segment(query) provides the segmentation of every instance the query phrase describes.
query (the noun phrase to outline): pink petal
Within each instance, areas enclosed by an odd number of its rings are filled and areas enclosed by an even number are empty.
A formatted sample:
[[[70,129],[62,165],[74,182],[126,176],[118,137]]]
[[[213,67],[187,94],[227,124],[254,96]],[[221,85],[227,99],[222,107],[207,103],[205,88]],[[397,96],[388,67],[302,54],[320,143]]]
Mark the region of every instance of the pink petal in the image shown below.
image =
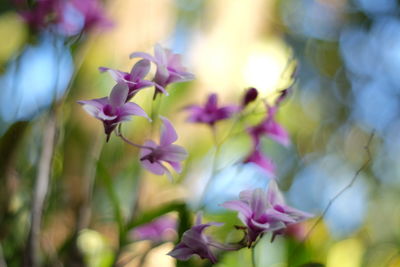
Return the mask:
[[[166,171],[165,167],[163,166],[158,162],[151,163],[151,162],[147,160],[144,160],[140,161],[141,165],[146,169],[151,172],[157,175],[163,175]]]
[[[164,155],[163,160],[172,161],[181,161],[187,158],[188,154],[184,148],[178,145],[169,145],[167,146],[162,148],[162,150],[165,154],[165,157]]]
[[[165,49],[163,48],[157,43],[154,48],[154,54],[158,64],[160,64],[166,66],[167,64],[167,57]]]
[[[234,200],[232,201],[228,201],[220,205],[228,209],[237,211],[241,213],[247,218],[251,218],[252,214],[252,212],[249,206],[250,205],[248,205],[242,201],[238,200]]]
[[[102,72],[108,72],[111,76],[116,82],[120,82],[125,81],[124,76],[128,73],[113,69],[104,67],[99,67],[99,71]]]
[[[125,102],[127,98],[129,89],[127,85],[124,83],[118,83],[118,84],[114,86],[110,94],[109,99],[110,104],[114,107],[118,107],[122,106]]]
[[[175,142],[178,138],[177,134],[175,130],[170,122],[167,118],[160,116],[163,122],[163,124],[160,141],[160,145],[163,146],[169,145]]]
[[[268,202],[272,205],[280,204],[284,204],[285,202],[283,196],[278,187],[276,181],[272,180],[270,180],[268,187],[267,196]]]
[[[143,60],[138,61],[133,67],[130,74],[131,80],[134,81],[137,79],[143,79],[148,73],[150,69],[150,61],[146,59],[141,59]]]
[[[134,115],[144,117],[150,121],[152,121],[151,120],[142,108],[138,105],[134,103],[131,102],[125,103],[121,109],[122,113],[121,116],[132,115]]]
[[[147,53],[141,52],[135,52],[130,55],[131,60],[133,58],[137,58],[137,57],[145,59],[155,63],[157,63],[156,59],[154,57]]]

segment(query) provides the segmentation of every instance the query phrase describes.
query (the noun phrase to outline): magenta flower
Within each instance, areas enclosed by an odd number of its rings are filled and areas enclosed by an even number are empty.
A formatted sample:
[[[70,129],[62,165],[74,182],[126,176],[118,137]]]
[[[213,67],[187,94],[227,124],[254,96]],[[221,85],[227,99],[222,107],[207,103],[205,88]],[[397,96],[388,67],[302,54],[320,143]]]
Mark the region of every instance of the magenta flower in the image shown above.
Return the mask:
[[[181,172],[182,168],[181,163],[187,156],[187,152],[183,147],[173,144],[178,138],[177,134],[169,120],[167,118],[161,117],[163,124],[160,141],[160,143],[158,146],[154,141],[149,140],[144,143],[143,147],[140,151],[140,161],[143,167],[153,173],[157,175],[167,174],[169,178],[173,179],[170,172],[164,165],[164,163],[168,163],[177,173]]]
[[[200,123],[204,123],[208,124],[212,126],[218,121],[222,120],[227,119],[233,116],[240,109],[236,106],[228,106],[218,107],[218,97],[216,93],[210,94],[204,106],[192,105],[184,108],[190,112],[190,114],[187,120],[190,122]]]
[[[108,72],[112,76],[114,80],[120,83],[123,83],[127,85],[129,89],[127,99],[126,101],[128,101],[140,90],[147,87],[155,85],[154,83],[143,79],[148,73],[150,69],[150,61],[144,59],[139,61],[134,65],[129,73],[105,67],[101,67],[98,69],[102,72]]]
[[[135,240],[151,240],[155,242],[159,242],[164,241],[171,240],[171,235],[176,234],[177,220],[169,216],[162,216],[148,223],[134,228],[132,234]]]
[[[142,108],[136,104],[131,102],[125,102],[127,98],[128,92],[128,86],[122,83],[118,83],[112,90],[109,97],[105,97],[97,99],[88,100],[84,101],[78,101],[79,104],[83,105],[83,108],[92,116],[102,121],[104,126],[105,133],[107,136],[107,141],[108,141],[112,132],[117,126],[121,122],[130,120],[131,115],[141,116],[146,118],[150,120],[149,118]]]
[[[178,54],[174,54],[171,50],[163,48],[158,44],[156,44],[154,50],[154,57],[147,53],[139,52],[135,52],[130,55],[130,58],[134,58],[137,57],[141,58],[146,59],[156,64],[157,68],[155,76],[153,80],[157,89],[156,93],[163,93],[167,95],[166,88],[169,84],[174,83],[189,81],[194,79],[196,77],[191,73],[187,72],[185,66],[184,68],[181,62],[181,56]]]
[[[246,225],[247,231],[247,242],[249,247],[263,232],[273,232],[274,236],[283,232],[287,225],[300,222],[313,216],[312,215],[298,210],[286,205],[282,195],[277,186],[274,180],[271,180],[269,186],[267,193],[261,189],[249,190],[242,191],[239,196],[240,200],[229,201],[222,204],[222,206],[228,209],[234,210],[239,212],[238,217]]]
[[[272,160],[270,159],[260,152],[258,148],[255,148],[251,153],[244,161],[244,163],[252,163],[256,164],[259,167],[270,177],[274,177],[276,173],[276,167]]]
[[[111,26],[111,22],[105,17],[104,12],[98,0],[40,0],[34,1],[33,7],[27,6],[26,1],[14,0],[17,5],[20,14],[25,21],[35,30],[40,30],[51,25],[55,25],[58,31],[62,34],[69,36],[79,34],[80,32],[89,30],[95,27],[107,27]]]
[[[286,222],[286,225],[294,223],[298,223],[310,218],[314,216],[314,215],[299,210],[286,205],[284,198],[278,187],[276,182],[272,179],[269,184],[268,190],[267,193],[267,198],[268,202],[274,210],[282,214],[285,214],[289,216],[293,219],[293,222]]]
[[[262,136],[266,136],[279,143],[285,146],[290,146],[290,139],[288,134],[286,130],[279,124],[275,121],[275,117],[277,110],[277,106],[273,107],[267,106],[268,110],[268,114],[266,118],[262,122],[248,130],[253,139],[255,146],[259,146],[258,145]]]
[[[180,243],[178,243],[172,251],[167,254],[177,259],[182,260],[188,260],[192,256],[196,254],[203,259],[209,259],[212,263],[216,263],[217,259],[211,250],[211,247],[217,247],[215,248],[225,249],[224,245],[217,242],[213,241],[211,237],[206,235],[203,233],[205,229],[211,226],[219,226],[223,223],[210,222],[206,224],[201,224],[201,215],[198,215],[196,219],[196,223],[193,227],[188,230],[184,232]],[[233,249],[228,248],[229,251]]]
[[[273,209],[271,207],[267,200],[267,196],[263,190],[259,188],[260,189],[242,191],[240,194],[240,200],[228,201],[222,204],[222,206],[228,209],[234,210],[239,212],[238,217],[246,226],[247,230],[246,241],[249,247],[263,232],[271,232],[283,229],[285,228],[285,222],[294,222],[292,218],[284,214],[281,214]]]

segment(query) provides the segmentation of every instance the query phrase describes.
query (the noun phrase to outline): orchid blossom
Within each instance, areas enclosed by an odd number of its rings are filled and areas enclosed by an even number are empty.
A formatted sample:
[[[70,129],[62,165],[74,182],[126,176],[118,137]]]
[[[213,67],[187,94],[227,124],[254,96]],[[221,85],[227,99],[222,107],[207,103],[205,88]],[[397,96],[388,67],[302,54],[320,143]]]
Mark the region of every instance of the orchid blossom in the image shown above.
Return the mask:
[[[217,94],[210,94],[204,106],[194,105],[188,106],[184,108],[190,112],[190,114],[187,120],[190,122],[210,124],[208,125],[213,126],[217,122],[221,120],[227,119],[233,116],[239,109],[238,107],[232,105],[228,106],[218,107],[218,98]]]
[[[142,147],[140,151],[140,161],[143,167],[153,173],[157,175],[161,175],[166,174],[171,178],[171,174],[169,170],[164,166],[164,163],[168,163],[177,173],[181,172],[182,168],[181,162],[187,157],[187,152],[183,147],[173,144],[178,138],[177,134],[175,130],[170,122],[167,118],[161,117],[163,124],[159,145],[151,140],[146,141]]]
[[[118,124],[124,121],[128,121],[132,115],[140,116],[150,119],[142,108],[136,104],[131,102],[126,102],[128,94],[128,86],[123,83],[119,83],[114,86],[111,92],[109,97],[105,97],[97,99],[88,100],[82,101],[78,101],[79,104],[83,105],[83,107],[87,113],[103,122],[105,133],[107,136],[107,142],[109,139],[111,134]]]
[[[163,48],[158,44],[156,44],[154,50],[154,56],[147,53],[141,52],[135,52],[130,55],[130,58],[135,58],[139,57],[150,61],[156,64],[157,69],[153,81],[156,87],[156,93],[163,93],[168,95],[166,88],[169,84],[188,81],[192,80],[196,77],[191,73],[187,72],[185,66],[184,68],[181,62],[181,56],[172,52],[171,50]]]

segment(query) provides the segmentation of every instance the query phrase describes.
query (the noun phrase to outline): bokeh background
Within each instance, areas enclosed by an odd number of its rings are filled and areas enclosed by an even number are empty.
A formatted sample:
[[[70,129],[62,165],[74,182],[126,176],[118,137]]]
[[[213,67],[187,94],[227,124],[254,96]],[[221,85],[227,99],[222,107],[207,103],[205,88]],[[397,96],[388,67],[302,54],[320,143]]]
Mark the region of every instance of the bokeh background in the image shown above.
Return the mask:
[[[123,216],[147,214],[169,203],[184,203],[190,215],[202,206],[206,220],[217,220],[227,222],[215,234],[222,241],[237,240],[237,234],[232,234],[232,226],[240,223],[235,215],[217,205],[233,198],[243,189],[266,186],[267,180],[254,166],[237,165],[251,149],[250,140],[241,129],[223,138],[235,122],[225,121],[218,125],[217,135],[223,142],[219,156],[215,160],[212,135],[207,126],[187,123],[183,107],[204,102],[209,93],[217,92],[223,104],[239,104],[245,88],[255,87],[265,99],[291,84],[293,72],[296,66],[296,81],[292,93],[280,108],[278,120],[290,133],[292,145],[287,149],[265,139],[262,146],[277,164],[277,180],[291,206],[317,214],[316,218],[302,224],[290,236],[278,238],[271,244],[267,235],[255,248],[257,266],[303,266],[358,267],[400,266],[400,211],[398,206],[400,189],[400,122],[399,111],[400,75],[400,30],[399,3],[395,0],[128,0],[104,1],[107,16],[113,23],[112,27],[91,32],[72,44],[63,37],[46,30],[33,33],[11,1],[0,3],[0,134],[1,212],[0,223],[1,261],[4,266],[21,266],[31,222],[31,205],[50,114],[56,109],[56,130],[50,181],[41,224],[39,261],[45,266],[110,266],[118,242],[117,223],[107,191],[108,183],[113,184]],[[171,95],[163,99],[159,112],[172,120],[179,135],[179,142],[191,153],[183,171],[172,183],[164,177],[154,176],[140,169],[136,151],[114,137],[106,144],[101,123],[86,114],[76,101],[107,96],[114,83],[112,78],[97,71],[100,65],[129,71],[135,60],[129,60],[129,54],[135,51],[151,52],[155,43],[159,43],[181,54],[188,69],[196,75],[196,81],[174,85],[170,90]],[[164,242],[144,241],[132,242],[120,256],[125,266],[176,266],[176,261],[165,254],[172,249],[178,235],[174,230]],[[250,250],[222,253],[216,266],[251,266]],[[124,125],[124,131],[132,140],[144,140],[151,131],[144,119],[138,118]],[[353,184],[333,202],[324,218],[310,233],[304,242],[299,242],[338,192],[348,185],[363,165]],[[144,90],[134,99],[147,110],[151,108],[152,91]],[[210,266],[208,262],[194,259],[180,266]],[[211,177],[211,161],[217,161],[217,172]],[[260,118],[259,112],[254,112],[253,120]],[[170,212],[171,218],[178,218],[176,212]]]

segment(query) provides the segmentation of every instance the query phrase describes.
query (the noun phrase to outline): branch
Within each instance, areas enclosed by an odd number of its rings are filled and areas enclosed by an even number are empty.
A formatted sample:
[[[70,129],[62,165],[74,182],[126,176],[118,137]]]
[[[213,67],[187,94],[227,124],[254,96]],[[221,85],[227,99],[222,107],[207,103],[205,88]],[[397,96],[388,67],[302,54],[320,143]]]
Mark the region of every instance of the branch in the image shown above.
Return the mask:
[[[367,159],[366,160],[355,173],[350,182],[337,193],[336,194],[329,202],[325,208],[320,216],[307,233],[304,238],[300,241],[299,245],[295,248],[292,254],[292,255],[295,254],[301,244],[303,244],[309,237],[314,230],[322,221],[326,215],[333,203],[346,191],[354,184],[359,176],[360,173],[369,165],[372,160],[372,158],[371,153],[369,148],[374,136],[375,136],[375,130],[373,130],[370,135],[366,144],[364,147],[365,150],[367,155]]]
[[[34,267],[38,266],[40,239],[40,231],[44,202],[48,192],[54,147],[56,138],[56,115],[53,109],[51,110],[44,130],[41,156],[40,156],[38,169],[36,182],[33,195],[31,214],[31,222],[29,234],[26,246],[26,252],[24,266],[29,266]]]

